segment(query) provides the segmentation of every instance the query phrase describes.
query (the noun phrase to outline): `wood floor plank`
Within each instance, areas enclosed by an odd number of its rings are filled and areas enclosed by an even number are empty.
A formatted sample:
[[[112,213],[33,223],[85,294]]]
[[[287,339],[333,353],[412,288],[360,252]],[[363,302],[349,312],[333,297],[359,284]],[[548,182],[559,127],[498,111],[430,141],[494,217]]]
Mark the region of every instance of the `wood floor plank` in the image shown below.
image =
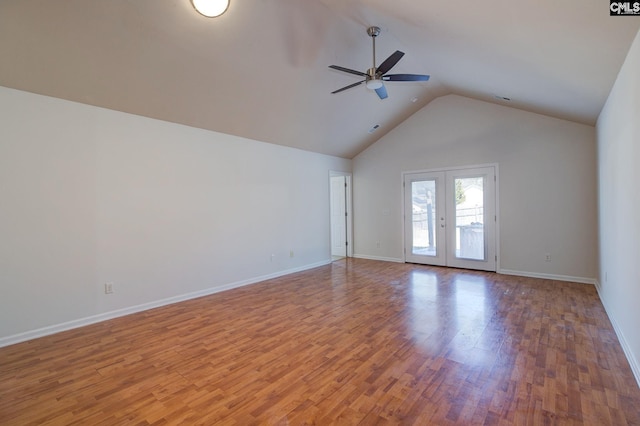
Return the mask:
[[[0,425],[72,424],[145,425],[200,424],[242,425],[261,424],[300,425],[304,424],[529,425],[548,424],[577,425],[640,425],[640,391],[593,286],[480,272],[355,259],[348,259],[315,269],[13,345],[0,349]]]

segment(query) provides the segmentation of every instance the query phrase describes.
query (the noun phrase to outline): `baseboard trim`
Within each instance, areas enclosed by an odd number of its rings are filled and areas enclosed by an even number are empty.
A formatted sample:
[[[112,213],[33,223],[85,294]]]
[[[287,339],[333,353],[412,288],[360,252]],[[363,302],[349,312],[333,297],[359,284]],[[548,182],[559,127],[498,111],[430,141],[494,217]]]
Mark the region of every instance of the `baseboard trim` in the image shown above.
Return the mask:
[[[560,275],[550,274],[529,272],[504,269],[500,269],[496,272],[500,274],[519,276],[534,278],[538,278],[545,279],[561,281],[573,282],[587,284],[596,285],[596,278],[591,278],[579,277]]]
[[[397,263],[404,263],[403,259],[374,256],[359,254],[354,254],[353,258],[357,258],[371,260],[383,261]]]
[[[637,383],[640,388],[640,362],[635,358],[630,346],[622,330],[619,326],[617,320],[609,313],[611,312],[605,299],[602,295],[602,288],[600,282],[596,279],[595,286],[606,313],[618,338],[624,353],[629,363]]]
[[[602,302],[602,297],[600,293],[601,293],[602,288],[600,283],[599,280],[596,279],[594,284]],[[604,301],[603,304],[604,306]]]
[[[74,320],[16,334],[0,338],[0,347],[3,347],[77,328],[136,313],[188,300],[197,298],[264,281],[330,264],[332,260],[328,259],[323,261],[252,278],[205,289],[155,301],[111,311]]]

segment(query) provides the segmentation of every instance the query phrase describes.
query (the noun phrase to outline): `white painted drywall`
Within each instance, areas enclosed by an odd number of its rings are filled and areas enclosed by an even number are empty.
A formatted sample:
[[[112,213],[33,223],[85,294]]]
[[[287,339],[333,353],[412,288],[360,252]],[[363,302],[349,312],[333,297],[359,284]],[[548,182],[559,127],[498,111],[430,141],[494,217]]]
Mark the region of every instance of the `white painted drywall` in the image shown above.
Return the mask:
[[[595,128],[588,126],[450,94],[433,101],[356,157],[353,162],[355,235],[354,248],[356,256],[403,260],[401,174],[405,171],[495,163],[499,166],[499,266],[501,270],[533,275],[571,279],[593,282],[597,273],[597,186]],[[552,262],[545,262],[545,253],[550,253]]]
[[[600,275],[598,279],[598,290],[640,385],[640,311],[637,306],[640,299],[640,94],[640,31],[632,45],[612,90],[597,122],[599,180]]]
[[[350,172],[351,161],[141,117],[0,87],[0,342],[11,342],[38,329],[69,323],[80,324],[83,320],[189,294],[196,294],[330,261],[329,192],[329,170]],[[114,294],[104,295],[104,282],[113,282]]]

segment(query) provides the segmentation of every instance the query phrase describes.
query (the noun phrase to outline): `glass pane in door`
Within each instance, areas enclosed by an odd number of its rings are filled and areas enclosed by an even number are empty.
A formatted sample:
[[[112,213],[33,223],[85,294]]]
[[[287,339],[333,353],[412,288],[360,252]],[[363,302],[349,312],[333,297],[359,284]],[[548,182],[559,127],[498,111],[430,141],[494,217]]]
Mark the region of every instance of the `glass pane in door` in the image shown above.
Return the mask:
[[[454,178],[455,202],[455,226],[456,234],[455,238],[456,244],[455,256],[458,258],[476,260],[485,260],[486,256],[485,243],[484,187],[484,176],[476,177]]]
[[[420,255],[433,256],[437,256],[436,247],[437,242],[436,239],[434,217],[436,210],[436,180],[420,180],[411,183],[412,218],[413,235],[412,254]]]

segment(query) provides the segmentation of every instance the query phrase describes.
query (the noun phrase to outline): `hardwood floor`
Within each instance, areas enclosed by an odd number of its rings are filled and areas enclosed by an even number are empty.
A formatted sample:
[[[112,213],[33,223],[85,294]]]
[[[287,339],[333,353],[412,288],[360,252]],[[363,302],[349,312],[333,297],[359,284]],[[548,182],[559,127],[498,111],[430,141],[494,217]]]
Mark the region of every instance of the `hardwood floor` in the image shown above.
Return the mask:
[[[217,424],[224,425],[287,424],[547,425],[640,425],[640,391],[593,286],[451,269],[350,259],[305,272],[92,325],[0,349],[0,425],[56,424],[108,425]]]

